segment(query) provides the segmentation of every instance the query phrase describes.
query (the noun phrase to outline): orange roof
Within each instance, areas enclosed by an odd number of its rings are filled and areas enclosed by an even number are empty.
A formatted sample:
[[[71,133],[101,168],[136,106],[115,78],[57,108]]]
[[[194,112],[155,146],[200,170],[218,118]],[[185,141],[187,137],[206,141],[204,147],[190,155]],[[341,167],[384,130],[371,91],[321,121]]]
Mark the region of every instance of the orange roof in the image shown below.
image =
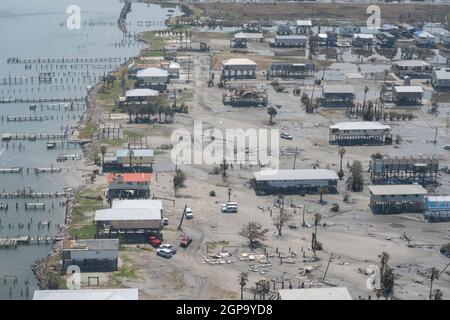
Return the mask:
[[[149,173],[124,173],[118,174],[110,173],[107,175],[107,179],[108,183],[112,182],[114,178],[117,178],[122,177],[122,181],[125,182],[150,182],[151,180],[151,176],[153,176]]]

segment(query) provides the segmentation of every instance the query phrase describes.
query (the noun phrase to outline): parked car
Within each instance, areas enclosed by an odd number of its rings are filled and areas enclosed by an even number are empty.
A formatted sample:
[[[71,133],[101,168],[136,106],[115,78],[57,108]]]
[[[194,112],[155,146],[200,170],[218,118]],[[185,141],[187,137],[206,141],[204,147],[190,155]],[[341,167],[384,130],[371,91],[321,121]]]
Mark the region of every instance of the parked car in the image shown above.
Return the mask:
[[[284,133],[286,132],[280,134],[281,138],[289,140],[293,140],[293,136],[288,133]]]
[[[169,225],[169,221],[168,218],[163,218],[163,225]]]
[[[167,249],[171,251],[172,251],[173,255],[174,254],[176,253],[176,249],[173,245],[169,244],[161,244],[158,249]]]
[[[180,236],[180,247],[181,247],[185,248],[189,246],[192,241],[192,240],[189,236],[185,235],[181,235],[183,236]]]
[[[237,207],[237,203],[236,203],[228,202],[230,203],[222,204],[221,211],[224,213],[237,213],[238,209]]]
[[[148,239],[149,243],[154,247],[155,247],[155,248],[160,246],[161,244],[161,240],[155,236],[151,235],[153,236],[149,236]]]
[[[174,253],[170,250],[165,248],[159,248],[156,250],[156,254],[159,256],[161,256],[167,258],[171,258],[173,254]]]
[[[186,208],[185,215],[186,219],[193,219],[193,213],[191,209],[190,208]]]
[[[450,150],[450,145],[444,145],[443,148],[444,149],[446,150]]]

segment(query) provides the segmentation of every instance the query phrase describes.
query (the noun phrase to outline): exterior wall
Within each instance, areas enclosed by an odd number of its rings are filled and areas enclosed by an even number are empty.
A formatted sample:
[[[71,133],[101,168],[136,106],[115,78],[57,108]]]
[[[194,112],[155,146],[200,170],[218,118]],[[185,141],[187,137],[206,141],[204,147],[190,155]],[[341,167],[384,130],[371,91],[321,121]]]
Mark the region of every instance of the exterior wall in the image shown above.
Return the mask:
[[[65,259],[62,261],[63,265],[63,269],[67,269],[69,266],[74,265],[78,266],[82,272],[105,272],[116,271],[118,267],[118,259],[83,259],[79,260],[75,259]]]
[[[149,183],[145,182],[124,182],[112,181],[110,185],[109,184],[109,189],[114,190],[144,190],[148,189],[149,185]]]
[[[336,192],[337,180],[319,179],[321,180],[288,180],[256,181],[256,193],[281,193],[289,194],[310,193],[314,193],[318,192],[320,188],[325,187],[332,193]]]
[[[370,207],[373,213],[387,213],[419,212],[423,212],[423,205],[424,195],[397,195],[393,196],[391,195],[375,196],[371,193],[370,202]]]
[[[395,64],[393,66],[393,70],[397,75],[402,76],[409,75],[407,76],[424,77],[430,77],[432,73],[432,68],[430,65],[426,66],[407,66],[403,67]]]
[[[283,38],[277,38],[276,36],[273,46],[280,47],[305,47],[306,45],[307,39],[299,39],[291,38],[287,39]]]
[[[133,157],[132,158],[132,164],[136,165],[143,164],[149,164],[153,163],[153,157],[149,156],[140,157],[136,156],[135,156]],[[120,164],[125,164],[129,165],[130,163],[130,157],[128,156],[124,157],[117,157],[117,163]]]
[[[331,129],[330,129],[329,144],[348,145],[367,145],[388,144],[392,144],[392,133],[390,129],[378,130],[345,130]]]
[[[165,83],[167,83],[168,79],[167,77],[156,76],[148,77],[150,76],[146,76],[142,77],[139,77],[137,78],[147,84]]]
[[[161,225],[161,220],[157,219],[155,220],[132,220],[110,221],[98,221],[97,224],[99,227],[108,226],[111,228],[116,229],[160,229]]]

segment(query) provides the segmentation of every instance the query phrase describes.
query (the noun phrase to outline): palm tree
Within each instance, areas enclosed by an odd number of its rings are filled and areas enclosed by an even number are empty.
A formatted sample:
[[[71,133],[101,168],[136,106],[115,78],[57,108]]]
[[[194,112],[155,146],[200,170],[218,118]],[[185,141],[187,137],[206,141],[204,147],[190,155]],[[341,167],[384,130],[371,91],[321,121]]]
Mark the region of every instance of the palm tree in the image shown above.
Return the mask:
[[[320,213],[316,213],[314,217],[314,225],[316,238],[317,240],[317,227],[321,220],[322,216],[321,217]]]
[[[433,299],[432,298],[432,293],[433,283],[435,279],[438,279],[439,275],[439,270],[434,267],[431,270],[430,279],[430,283],[429,300]]]
[[[364,91],[364,96],[363,107],[365,107],[366,101],[366,95],[369,90],[368,86],[365,86]]]
[[[134,153],[133,149],[129,149],[128,151],[129,159],[129,164],[130,170],[131,172],[132,164],[132,158],[134,157]]]
[[[272,106],[267,109],[267,113],[269,114],[269,124],[273,124],[273,116],[274,118],[277,114],[277,110]]]
[[[107,149],[107,146],[106,145],[102,145],[100,146],[100,150],[102,157],[102,168],[104,165],[104,157],[106,153]]]
[[[352,190],[350,191],[358,192],[363,191],[364,187],[364,182],[362,164],[358,161],[354,161],[350,168],[351,175],[347,178],[346,185],[347,190]]]
[[[345,155],[346,151],[344,147],[341,147],[338,152],[338,153],[340,157],[340,169],[338,175],[340,180],[342,180],[344,176],[343,167],[342,169],[343,156]]]
[[[243,292],[248,280],[248,273],[244,272],[241,272],[239,276],[239,281],[241,296],[241,300],[243,300]]]

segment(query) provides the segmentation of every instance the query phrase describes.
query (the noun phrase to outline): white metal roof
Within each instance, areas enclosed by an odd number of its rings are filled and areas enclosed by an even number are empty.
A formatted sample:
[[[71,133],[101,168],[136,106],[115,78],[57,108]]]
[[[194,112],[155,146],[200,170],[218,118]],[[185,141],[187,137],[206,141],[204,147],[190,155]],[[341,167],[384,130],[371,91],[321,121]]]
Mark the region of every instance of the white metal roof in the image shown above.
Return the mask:
[[[396,65],[400,67],[409,67],[426,66],[430,66],[430,64],[424,61],[420,60],[402,60],[394,62],[394,65]]]
[[[330,287],[328,288],[315,288],[293,289],[287,289],[279,290],[281,300],[352,300],[352,299],[346,287]]]
[[[296,23],[297,26],[312,26],[312,21],[310,20],[297,20]]]
[[[144,97],[159,96],[159,92],[155,90],[149,89],[134,89],[126,91],[126,97]]]
[[[236,33],[233,37],[236,39],[250,39],[254,40],[263,38],[263,34],[261,33],[252,33],[238,32],[240,33]]]
[[[323,93],[350,93],[354,94],[354,89],[353,85],[329,85],[329,84],[323,86]]]
[[[417,86],[394,86],[394,91],[398,93],[422,93],[424,92],[422,88],[423,87]]]
[[[330,129],[347,130],[380,130],[391,129],[391,127],[387,125],[384,125],[379,122],[365,121],[359,121],[357,122],[343,122],[332,125],[330,125]]]
[[[436,70],[434,71],[435,77],[439,80],[450,80],[450,69],[439,69],[441,70]]]
[[[138,300],[138,290],[136,287],[131,289],[91,289],[69,290],[34,290],[33,300]]]
[[[232,58],[227,60],[222,63],[224,65],[256,65],[256,63],[254,61],[247,58]]]
[[[450,196],[426,196],[425,199],[431,202],[450,202]]]
[[[132,149],[134,157],[153,157],[154,153],[154,151],[150,149]],[[129,149],[121,149],[116,151],[116,157],[129,157]]]
[[[335,171],[326,169],[295,169],[293,170],[264,170],[254,173],[255,179],[258,181],[263,181],[286,180],[337,180],[338,177]]]
[[[166,70],[159,68],[154,67],[151,67],[137,71],[137,77],[166,77],[168,76],[168,72]]]
[[[282,39],[289,40],[305,40],[305,42],[308,38],[307,36],[301,35],[275,35],[275,39],[277,39],[284,40]]]
[[[109,209],[104,209],[96,210],[95,215],[95,221],[119,221],[142,220],[161,220],[161,211],[157,209],[153,208],[111,208]]]
[[[163,205],[161,200],[149,200],[145,199],[131,200],[124,200],[114,199],[112,202],[112,208],[115,209],[119,209],[123,208],[128,209],[136,209],[143,208],[157,211],[161,212],[162,208],[163,210]]]
[[[353,33],[353,38],[368,39],[372,39],[374,38],[372,34],[359,33],[355,33],[354,35]]]
[[[374,195],[426,195],[428,191],[420,185],[416,184],[412,184],[410,185],[373,185],[369,186],[370,192]]]
[[[169,69],[180,69],[181,67],[181,66],[178,62],[172,61],[171,61],[169,65]]]

